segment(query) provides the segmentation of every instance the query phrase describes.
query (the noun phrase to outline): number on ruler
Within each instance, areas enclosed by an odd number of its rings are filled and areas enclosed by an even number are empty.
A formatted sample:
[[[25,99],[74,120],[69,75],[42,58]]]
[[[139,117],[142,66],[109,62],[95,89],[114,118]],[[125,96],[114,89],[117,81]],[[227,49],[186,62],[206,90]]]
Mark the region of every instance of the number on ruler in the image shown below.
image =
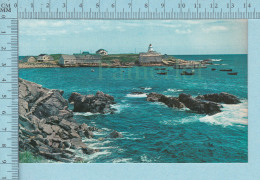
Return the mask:
[[[235,4],[233,3],[229,4],[228,2],[227,4],[227,8],[234,8],[235,6]]]
[[[6,98],[7,97],[4,93],[2,96],[2,98]]]
[[[210,6],[210,8],[218,8],[218,4],[216,3],[211,3]]]
[[[66,7],[66,3],[63,3],[62,8],[65,8]]]
[[[149,7],[149,4],[147,3],[145,3],[144,7],[147,8]]]
[[[3,165],[4,164],[8,162],[6,160],[2,160]]]
[[[2,111],[3,116],[5,113],[6,115],[6,111]]]
[[[163,3],[161,3],[161,8],[164,8],[165,6],[165,4]]]
[[[2,147],[5,148],[6,148],[6,144],[2,144]]]
[[[248,3],[244,3],[244,8],[248,8],[246,7],[251,8],[251,3],[247,4]]]
[[[6,131],[7,131],[7,128],[4,128],[1,130]]]
[[[6,63],[2,63],[2,66],[5,67],[6,65]]]
[[[129,8],[133,7],[132,6],[132,3],[128,3]]]
[[[185,6],[185,3],[179,3],[178,6],[178,8],[185,8],[186,4]]]
[[[99,8],[100,6],[100,4],[98,3],[96,3],[96,8]]]
[[[31,8],[34,8],[34,5],[35,4],[31,3]]]
[[[83,8],[83,4],[82,2],[79,6],[79,7]]]
[[[3,77],[2,82],[6,82],[6,79],[4,78]]]
[[[115,8],[115,3],[112,3],[111,6],[113,8]]]
[[[1,50],[5,51],[6,49],[6,47],[1,47]]]

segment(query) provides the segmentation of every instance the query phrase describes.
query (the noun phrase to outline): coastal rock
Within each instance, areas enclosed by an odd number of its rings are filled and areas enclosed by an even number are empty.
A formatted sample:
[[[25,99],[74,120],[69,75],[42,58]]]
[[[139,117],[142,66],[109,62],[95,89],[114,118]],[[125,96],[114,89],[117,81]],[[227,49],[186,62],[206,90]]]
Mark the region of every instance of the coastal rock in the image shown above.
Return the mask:
[[[222,111],[219,109],[222,107],[221,105],[214,102],[207,102],[197,99],[194,98],[190,95],[182,93],[182,94],[179,95],[179,101],[183,103],[185,106],[191,110],[201,114],[208,114],[212,115]]]
[[[108,113],[114,113],[115,109],[113,109],[111,105],[114,104],[115,104],[114,97],[104,93],[100,91],[99,91],[95,94],[97,95],[82,95],[78,93],[72,93],[70,97],[69,96],[69,101],[70,103],[74,103],[74,112],[84,112],[99,113],[103,114]]]
[[[107,136],[107,138],[121,138],[124,136],[122,134],[114,130],[114,131]]]
[[[75,154],[73,149],[80,149],[83,151],[88,148],[88,154],[95,151],[87,147],[82,141],[81,137],[92,138],[93,134],[91,130],[96,128],[89,127],[85,124],[77,124],[73,118],[73,112],[68,109],[68,103],[62,96],[64,91],[56,90],[52,90],[44,88],[40,85],[19,78],[19,145],[20,151],[30,151],[36,155],[39,154],[45,158],[63,162],[71,162],[75,161]],[[106,96],[100,92],[96,97],[101,97]]]
[[[147,101],[156,102],[161,102],[165,104],[169,107],[176,108],[183,108],[186,106],[181,102],[180,102],[178,98],[174,97],[168,97],[162,94],[158,94],[153,92],[149,94],[148,93],[147,100]]]
[[[210,94],[200,95],[195,98],[203,100],[211,101],[219,103],[232,104],[237,104],[242,102],[238,99],[239,98],[231,94],[224,92],[221,93],[217,94],[218,93]]]

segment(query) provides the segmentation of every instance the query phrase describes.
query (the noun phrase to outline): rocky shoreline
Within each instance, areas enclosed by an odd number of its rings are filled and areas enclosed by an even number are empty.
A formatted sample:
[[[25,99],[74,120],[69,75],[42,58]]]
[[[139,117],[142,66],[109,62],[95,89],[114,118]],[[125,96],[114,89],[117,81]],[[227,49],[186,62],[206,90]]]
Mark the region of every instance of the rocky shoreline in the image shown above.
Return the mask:
[[[168,107],[181,109],[182,108],[189,108],[190,110],[195,112],[199,114],[204,114],[213,115],[217,113],[221,112],[221,108],[224,107],[219,103],[228,104],[237,104],[242,102],[235,96],[224,92],[220,93],[200,95],[195,98],[194,99],[191,95],[182,93],[177,97],[168,97],[162,94],[158,94],[153,92],[147,95],[147,101],[154,102],[161,102],[167,105]]]
[[[102,131],[95,127],[91,127],[84,123],[82,124],[77,123],[73,117],[73,112],[68,109],[68,101],[62,97],[63,91],[44,88],[42,86],[32,82],[24,80],[19,78],[19,148],[20,152],[28,151],[32,152],[35,156],[42,156],[47,159],[57,162],[74,162],[85,161],[80,155],[89,155],[99,151],[98,149],[91,149],[81,140],[84,138],[93,138],[93,131]],[[93,107],[98,110],[101,110],[104,104],[102,102],[108,98],[111,100],[114,98],[99,91],[93,98],[95,102]],[[119,138],[123,137],[120,133],[114,131],[106,138]],[[104,114],[110,107],[108,104],[103,110]],[[77,103],[76,98],[75,98],[73,103]],[[75,97],[74,93],[71,97]],[[81,95],[80,97],[87,98]]]
[[[53,89],[47,89],[38,84],[19,78],[19,147],[20,152],[30,151],[33,155],[43,157],[46,159],[56,162],[84,162],[86,157],[91,154],[101,151],[102,150],[89,148],[83,141],[85,139],[90,139],[95,138],[93,131],[101,132],[102,130],[95,127],[91,127],[84,123],[83,124],[77,123],[73,117],[73,112],[87,112],[105,114],[113,114],[117,110],[111,105],[116,104],[114,97],[99,91],[94,95],[84,95],[74,92],[69,96],[68,102],[63,96],[64,91]],[[212,115],[221,112],[222,104],[237,104],[242,102],[236,96],[224,92],[220,93],[200,95],[196,97],[192,97],[191,95],[182,93],[177,97],[171,97],[153,92],[147,95],[146,101],[163,103],[169,107],[178,109],[189,108],[193,113]],[[113,130],[110,134],[97,139],[103,141],[105,138],[121,138],[124,136],[115,130]],[[73,111],[68,108],[69,104],[70,103],[74,105]],[[132,94],[137,95],[143,94],[143,92],[132,92]]]

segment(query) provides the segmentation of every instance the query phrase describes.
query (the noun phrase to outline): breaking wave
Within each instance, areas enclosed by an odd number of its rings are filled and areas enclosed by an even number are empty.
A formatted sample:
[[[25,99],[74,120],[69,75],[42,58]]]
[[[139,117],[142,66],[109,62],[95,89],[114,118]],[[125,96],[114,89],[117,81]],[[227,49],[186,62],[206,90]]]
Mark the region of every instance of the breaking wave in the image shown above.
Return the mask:
[[[212,59],[212,61],[222,61],[222,59]]]
[[[85,112],[74,112],[74,115],[85,116],[99,115],[101,113],[97,113]]]
[[[182,92],[184,90],[180,89],[167,89],[167,91],[174,92]]]
[[[241,102],[243,103],[232,105],[228,105],[224,104],[223,107],[222,112],[216,114],[211,116],[208,115],[199,119],[200,122],[210,123],[216,125],[223,125],[224,127],[228,126],[239,125],[247,125],[248,123],[248,102],[246,101]]]
[[[144,94],[127,94],[126,97],[133,98],[143,98],[147,97],[147,94],[143,93]]]

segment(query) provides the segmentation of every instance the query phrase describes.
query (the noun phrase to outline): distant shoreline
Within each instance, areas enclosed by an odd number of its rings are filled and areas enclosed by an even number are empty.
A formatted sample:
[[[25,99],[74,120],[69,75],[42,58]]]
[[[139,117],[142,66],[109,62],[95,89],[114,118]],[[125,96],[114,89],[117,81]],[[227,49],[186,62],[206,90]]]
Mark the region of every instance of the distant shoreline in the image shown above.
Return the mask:
[[[168,66],[166,65],[162,64],[158,64],[142,65],[137,65],[133,64],[129,65],[110,65],[106,64],[100,65],[89,65],[73,66],[62,66],[54,64],[50,65],[51,64],[20,64],[19,62],[19,69],[25,69],[42,68],[64,68],[81,67],[95,67],[112,68],[131,68],[135,66],[144,66],[148,67],[161,66]]]

